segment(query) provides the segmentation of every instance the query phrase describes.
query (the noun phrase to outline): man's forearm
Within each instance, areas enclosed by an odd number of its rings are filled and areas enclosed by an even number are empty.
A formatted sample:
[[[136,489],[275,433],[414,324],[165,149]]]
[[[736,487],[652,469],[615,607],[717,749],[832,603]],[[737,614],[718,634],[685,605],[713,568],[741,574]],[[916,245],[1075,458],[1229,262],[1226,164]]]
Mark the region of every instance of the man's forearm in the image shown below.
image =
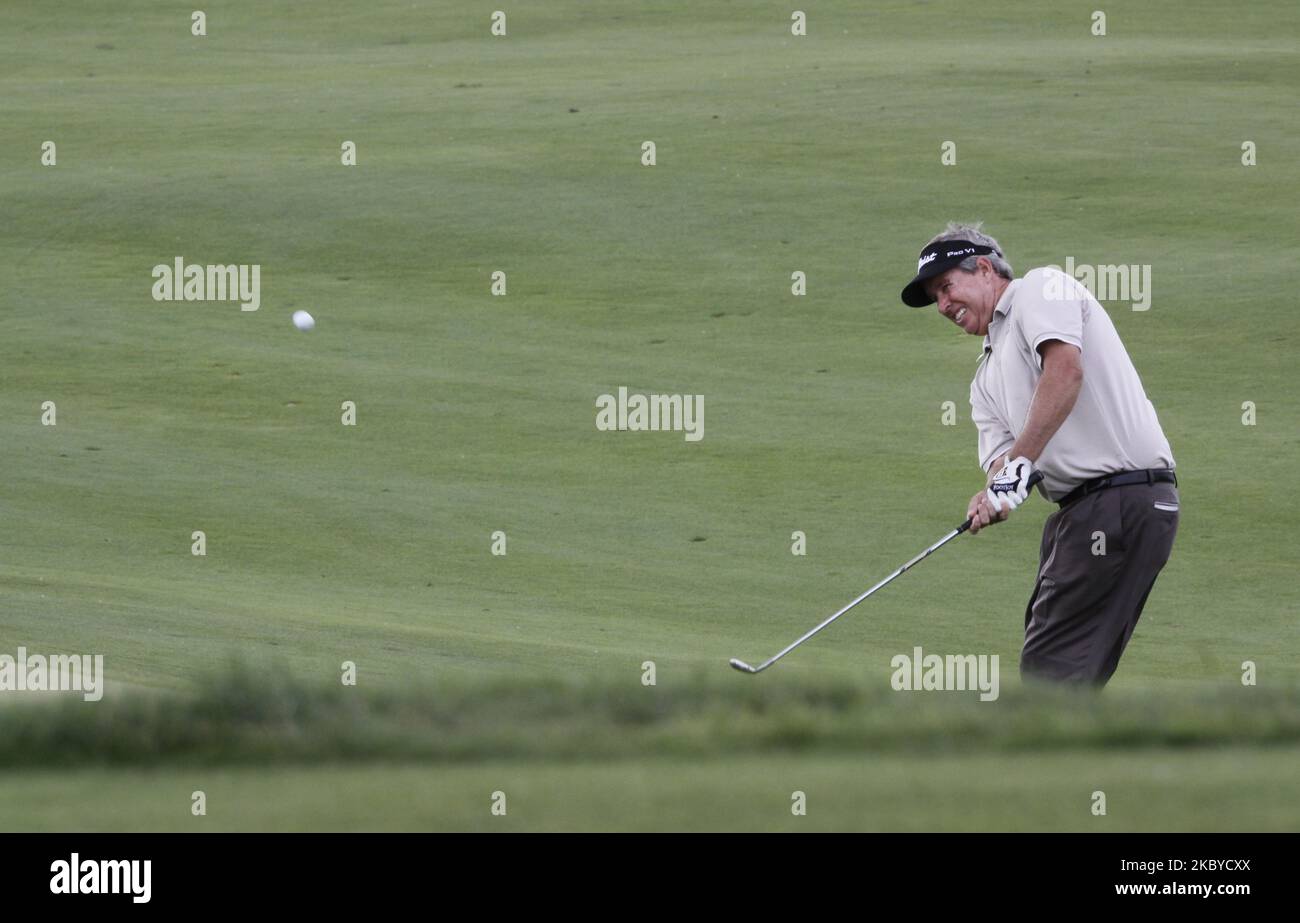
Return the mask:
[[[1063,364],[1046,369],[1037,384],[1030,406],[1024,428],[1008,453],[1011,458],[1024,456],[1036,463],[1050,441],[1074,407],[1082,385],[1082,371],[1078,367]]]

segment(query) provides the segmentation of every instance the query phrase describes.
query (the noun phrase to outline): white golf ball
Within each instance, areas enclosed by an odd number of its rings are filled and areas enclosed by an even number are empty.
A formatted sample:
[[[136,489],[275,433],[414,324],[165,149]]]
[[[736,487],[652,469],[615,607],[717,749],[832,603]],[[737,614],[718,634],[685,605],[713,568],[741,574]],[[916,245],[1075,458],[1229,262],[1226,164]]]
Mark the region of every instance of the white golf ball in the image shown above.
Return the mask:
[[[316,324],[311,314],[302,310],[298,310],[293,313],[292,318],[294,324],[299,330],[306,331],[313,329]]]

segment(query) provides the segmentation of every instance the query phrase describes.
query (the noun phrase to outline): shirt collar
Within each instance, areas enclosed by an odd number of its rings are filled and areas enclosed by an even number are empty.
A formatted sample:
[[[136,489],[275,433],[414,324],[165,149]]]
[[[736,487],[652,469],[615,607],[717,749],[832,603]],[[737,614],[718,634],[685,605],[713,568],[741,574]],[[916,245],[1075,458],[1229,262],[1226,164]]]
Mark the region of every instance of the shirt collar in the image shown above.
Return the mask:
[[[983,350],[986,354],[992,347],[991,338],[995,324],[1000,324],[1001,317],[1005,316],[1012,306],[1014,295],[1020,284],[1021,280],[1015,279],[1008,284],[995,307],[994,311],[989,323],[989,333],[983,338]]]

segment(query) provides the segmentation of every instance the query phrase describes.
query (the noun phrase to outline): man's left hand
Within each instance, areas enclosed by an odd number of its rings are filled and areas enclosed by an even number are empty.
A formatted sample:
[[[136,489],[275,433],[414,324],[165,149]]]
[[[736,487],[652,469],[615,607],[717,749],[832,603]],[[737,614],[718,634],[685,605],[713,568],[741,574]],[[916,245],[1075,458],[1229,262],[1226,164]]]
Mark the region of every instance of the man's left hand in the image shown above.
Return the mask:
[[[1033,463],[1026,457],[1020,456],[1013,459],[1008,459],[990,483],[986,492],[989,503],[999,512],[1015,510],[1028,497],[1028,481],[1034,470]]]

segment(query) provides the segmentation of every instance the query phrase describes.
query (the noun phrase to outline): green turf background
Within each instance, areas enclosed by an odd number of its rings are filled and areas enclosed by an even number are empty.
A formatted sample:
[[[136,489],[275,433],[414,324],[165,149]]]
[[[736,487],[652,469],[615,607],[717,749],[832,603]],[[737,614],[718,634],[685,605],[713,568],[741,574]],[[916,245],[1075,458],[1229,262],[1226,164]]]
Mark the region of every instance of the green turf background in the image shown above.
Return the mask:
[[[105,654],[112,694],[185,692],[196,673],[235,655],[326,684],[354,660],[363,685],[400,690],[412,682],[625,681],[650,695],[689,672],[766,657],[961,520],[980,481],[966,396],[979,342],[897,302],[918,247],[950,218],[984,219],[1019,272],[1051,262],[1152,264],[1153,307],[1108,304],[1177,456],[1184,511],[1173,557],[1150,601],[1114,686],[1174,699],[1186,691],[1240,692],[1240,663],[1253,660],[1263,689],[1300,683],[1293,484],[1300,411],[1296,407],[1300,11],[1291,3],[1106,3],[1108,35],[1089,34],[1091,8],[1072,4],[808,3],[809,35],[790,36],[790,3],[548,3],[509,7],[507,37],[488,34],[491,5],[375,1],[207,4],[208,36],[189,35],[189,10],[158,2],[7,2],[0,31],[0,648]],[[1041,526],[1037,501],[985,537],[963,538],[758,681],[887,685],[890,656],[919,646],[936,653],[998,653],[1011,690]],[[1249,748],[1182,776],[1127,776],[1147,818],[1117,828],[1300,824],[1293,782],[1283,813],[1269,816],[1284,761]],[[138,775],[45,776],[0,781],[0,812],[19,828],[173,826]],[[611,827],[761,827],[745,795],[720,808],[712,787],[733,775],[728,751],[650,773],[713,808],[655,816],[648,800],[600,816]],[[860,783],[920,818],[878,825],[962,829],[1085,826],[1073,805],[1013,816],[994,797],[976,812],[936,809],[895,767]],[[153,302],[151,267],[181,257],[200,263],[261,263],[263,306]],[[625,384],[632,391],[705,395],[705,435],[597,432],[594,399]],[[364,825],[476,826],[459,808],[411,813],[398,796]],[[247,786],[259,795],[218,827],[295,826],[294,814],[258,814],[275,796],[275,772]],[[593,809],[553,802],[531,828],[590,828]],[[1251,805],[1227,814],[1190,795],[1235,784]],[[808,772],[843,778],[846,763],[796,752]],[[304,809],[299,826],[354,824],[354,816]],[[384,787],[381,770],[361,767],[338,784]],[[635,783],[596,764],[591,790]],[[973,788],[981,777],[949,765],[946,784]],[[39,165],[40,143],[58,143],[58,166]],[[299,334],[290,313],[311,310],[318,326]],[[205,530],[209,554],[190,555],[190,532]],[[356,141],[359,165],[342,167],[338,147]],[[653,660],[659,687],[640,687],[641,663]],[[790,295],[790,273],[808,273],[808,295]],[[790,555],[791,531],[808,535],[808,556]],[[657,143],[657,166],[639,165],[640,143]],[[357,402],[359,426],[343,427],[341,403]],[[508,295],[489,294],[494,270],[508,273]],[[508,555],[490,555],[491,533],[508,534]],[[54,401],[58,425],[40,426],[41,402]],[[940,164],[940,143],[957,143],[957,165]],[[1256,167],[1240,162],[1243,141],[1259,145]],[[1242,426],[1242,402],[1257,405],[1258,425]],[[942,426],[943,401],[955,401],[956,426]]]

